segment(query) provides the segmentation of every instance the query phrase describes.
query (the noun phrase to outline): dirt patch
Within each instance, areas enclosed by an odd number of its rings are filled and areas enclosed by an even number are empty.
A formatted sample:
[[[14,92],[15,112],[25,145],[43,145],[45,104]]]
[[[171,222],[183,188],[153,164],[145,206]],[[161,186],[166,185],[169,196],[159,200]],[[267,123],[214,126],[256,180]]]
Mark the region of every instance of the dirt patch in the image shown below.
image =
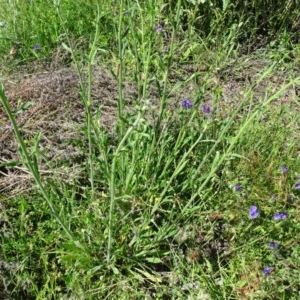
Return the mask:
[[[41,134],[40,145],[40,149],[47,157],[47,159],[58,161],[64,158],[69,160],[82,155],[74,146],[66,145],[65,141],[72,139],[84,138],[80,132],[85,119],[84,107],[80,93],[79,77],[76,71],[72,68],[65,68],[47,72],[41,72],[21,78],[8,78],[4,80],[4,86],[7,99],[8,98],[13,111],[17,113],[17,122],[25,140],[30,142],[39,131]],[[116,80],[106,71],[95,68],[92,91],[93,103],[93,112],[101,107],[101,122],[105,128],[112,128],[117,120],[117,85]],[[0,163],[19,159],[18,149],[9,120],[2,106],[0,108],[0,155],[1,159]],[[20,184],[22,176],[26,182],[28,177],[24,170],[7,168],[0,169],[2,173],[0,179],[0,192],[14,189],[15,186]],[[124,88],[126,98],[128,102],[133,101],[136,97],[136,92],[129,83]],[[26,186],[24,184],[22,191]]]

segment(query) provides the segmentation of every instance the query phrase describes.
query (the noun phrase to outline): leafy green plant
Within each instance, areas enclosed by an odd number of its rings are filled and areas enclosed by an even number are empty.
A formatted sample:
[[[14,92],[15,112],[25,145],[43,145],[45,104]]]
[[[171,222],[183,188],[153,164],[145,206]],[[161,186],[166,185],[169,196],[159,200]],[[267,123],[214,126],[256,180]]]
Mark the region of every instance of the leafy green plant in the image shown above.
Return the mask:
[[[81,134],[67,141],[82,152],[75,164],[67,159],[56,164],[47,164],[47,173],[41,172],[41,165],[47,158],[41,147],[42,131],[26,141],[17,119],[34,105],[34,99],[13,106],[1,85],[0,94],[1,102],[8,117],[19,147],[19,160],[5,161],[0,164],[1,175],[7,175],[13,166],[31,175],[30,191],[18,196],[1,195],[0,204],[1,249],[0,254],[0,287],[4,292],[4,297],[46,299],[50,298],[103,299],[243,299],[267,299],[282,298],[297,299],[299,292],[298,277],[299,270],[298,247],[299,183],[298,135],[299,117],[291,91],[299,85],[299,76],[284,80],[274,89],[269,78],[278,73],[278,62],[284,66],[285,61],[280,57],[274,62],[267,53],[263,53],[265,68],[258,66],[247,83],[243,70],[254,61],[247,55],[241,63],[235,54],[244,38],[251,36],[255,39],[260,26],[267,26],[267,32],[281,31],[281,39],[272,46],[291,44],[282,22],[289,22],[294,3],[211,1],[161,1],[112,2],[104,2],[84,1],[28,2],[20,0],[3,4],[9,26],[3,32],[14,40],[24,38],[21,59],[39,59],[42,52],[47,58],[60,42],[70,56],[78,74],[82,113]],[[102,123],[104,107],[95,105],[93,69],[101,64],[110,67],[117,87],[115,112],[116,122],[107,129]],[[70,174],[77,169],[80,175],[72,181],[65,180],[57,168],[63,164]],[[237,75],[239,94],[227,96],[226,88]],[[134,86],[135,98],[129,100],[124,86],[128,81]],[[264,20],[266,4],[272,8],[270,19]],[[80,52],[74,44],[82,39],[83,43]],[[11,47],[6,38],[1,45]],[[289,96],[289,103],[282,97],[286,92]],[[206,57],[208,68],[201,69]],[[190,63],[195,65],[191,72],[187,67]],[[14,4],[16,15],[10,10]]]

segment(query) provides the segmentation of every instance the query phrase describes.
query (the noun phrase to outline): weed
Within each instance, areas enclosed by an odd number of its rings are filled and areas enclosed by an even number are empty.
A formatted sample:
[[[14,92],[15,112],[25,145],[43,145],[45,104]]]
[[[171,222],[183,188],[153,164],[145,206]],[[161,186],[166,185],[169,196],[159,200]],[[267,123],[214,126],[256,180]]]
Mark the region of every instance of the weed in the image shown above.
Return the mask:
[[[299,108],[297,102],[298,74],[290,57],[300,49],[293,42],[296,32],[288,33],[298,21],[296,2],[250,1],[235,3],[231,1],[123,1],[0,1],[2,10],[0,24],[0,53],[6,58],[1,70],[3,76],[15,68],[27,68],[48,60],[48,73],[29,77],[19,83],[17,78],[5,77],[0,92],[2,106],[0,110],[0,230],[1,234],[0,259],[0,297],[7,299],[295,299],[299,298],[299,163]],[[59,48],[69,54],[68,68],[49,72],[60,64],[54,61]],[[250,55],[241,55],[258,48],[262,49]]]

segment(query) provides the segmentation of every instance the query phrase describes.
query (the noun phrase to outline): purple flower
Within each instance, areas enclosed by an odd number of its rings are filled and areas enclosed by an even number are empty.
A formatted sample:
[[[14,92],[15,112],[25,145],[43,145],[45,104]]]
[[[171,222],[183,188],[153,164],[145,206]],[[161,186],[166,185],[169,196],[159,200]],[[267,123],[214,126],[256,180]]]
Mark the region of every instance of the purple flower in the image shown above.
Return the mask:
[[[192,108],[193,104],[190,100],[186,99],[183,99],[181,102],[181,106],[184,107],[188,108]]]
[[[274,215],[274,219],[277,220],[285,219],[287,216],[287,212],[284,212],[280,213],[275,213]]]
[[[249,210],[249,214],[252,219],[256,219],[258,216],[260,212],[257,206],[253,205],[254,206],[250,206]]]
[[[289,169],[285,166],[280,166],[279,169],[284,173],[288,173],[289,171]]]
[[[269,267],[265,267],[263,271],[264,274],[266,275],[270,275],[273,269],[274,268],[267,266]]]
[[[34,51],[36,51],[40,50],[40,46],[37,44],[35,44],[33,48]]]
[[[158,32],[162,32],[163,28],[164,27],[160,24],[156,26],[156,31]]]
[[[294,187],[295,191],[296,190],[300,189],[300,182],[297,182]]]
[[[277,196],[276,194],[272,194],[270,198],[272,200],[276,200]]]
[[[273,241],[272,240],[269,244],[269,247],[273,249],[274,249],[278,248],[279,244]]]
[[[242,187],[240,183],[238,183],[234,185],[233,190],[236,191],[241,191],[242,189]]]
[[[207,114],[210,114],[211,110],[210,106],[205,104],[204,106],[203,104],[203,112]]]

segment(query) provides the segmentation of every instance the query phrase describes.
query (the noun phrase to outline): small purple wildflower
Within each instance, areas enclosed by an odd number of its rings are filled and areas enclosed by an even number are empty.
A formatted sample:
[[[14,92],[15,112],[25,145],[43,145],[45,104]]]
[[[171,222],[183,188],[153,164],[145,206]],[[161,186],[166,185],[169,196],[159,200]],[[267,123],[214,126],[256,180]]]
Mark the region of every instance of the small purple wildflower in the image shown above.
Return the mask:
[[[203,112],[207,114],[210,114],[211,110],[210,106],[206,104],[204,105],[203,106]]]
[[[273,241],[272,240],[269,244],[269,247],[273,249],[274,249],[278,248],[279,244]]]
[[[127,17],[130,15],[129,12],[130,11],[125,11],[124,15]]]
[[[300,188],[300,182],[297,182],[294,187],[295,190],[299,190]]]
[[[241,191],[242,189],[242,187],[240,183],[238,183],[234,185],[233,190],[236,191]]]
[[[34,51],[36,51],[40,50],[40,46],[37,44],[35,44],[33,48]]]
[[[277,196],[276,194],[272,194],[270,198],[272,200],[276,200]]]
[[[275,213],[274,215],[274,219],[277,220],[285,219],[287,216],[287,212],[284,212],[280,213]]]
[[[260,212],[257,206],[253,205],[254,206],[250,206],[249,210],[249,214],[252,219],[256,219],[258,216]]]
[[[265,267],[263,271],[264,274],[266,275],[270,275],[273,269],[274,268],[267,266],[269,267]]]
[[[188,108],[192,108],[193,104],[190,100],[186,99],[183,99],[181,102],[181,106],[184,107]]]
[[[284,173],[288,173],[289,172],[289,168],[285,166],[280,166],[279,169]]]
[[[163,28],[164,27],[160,24],[156,26],[156,31],[158,32],[162,32]]]

